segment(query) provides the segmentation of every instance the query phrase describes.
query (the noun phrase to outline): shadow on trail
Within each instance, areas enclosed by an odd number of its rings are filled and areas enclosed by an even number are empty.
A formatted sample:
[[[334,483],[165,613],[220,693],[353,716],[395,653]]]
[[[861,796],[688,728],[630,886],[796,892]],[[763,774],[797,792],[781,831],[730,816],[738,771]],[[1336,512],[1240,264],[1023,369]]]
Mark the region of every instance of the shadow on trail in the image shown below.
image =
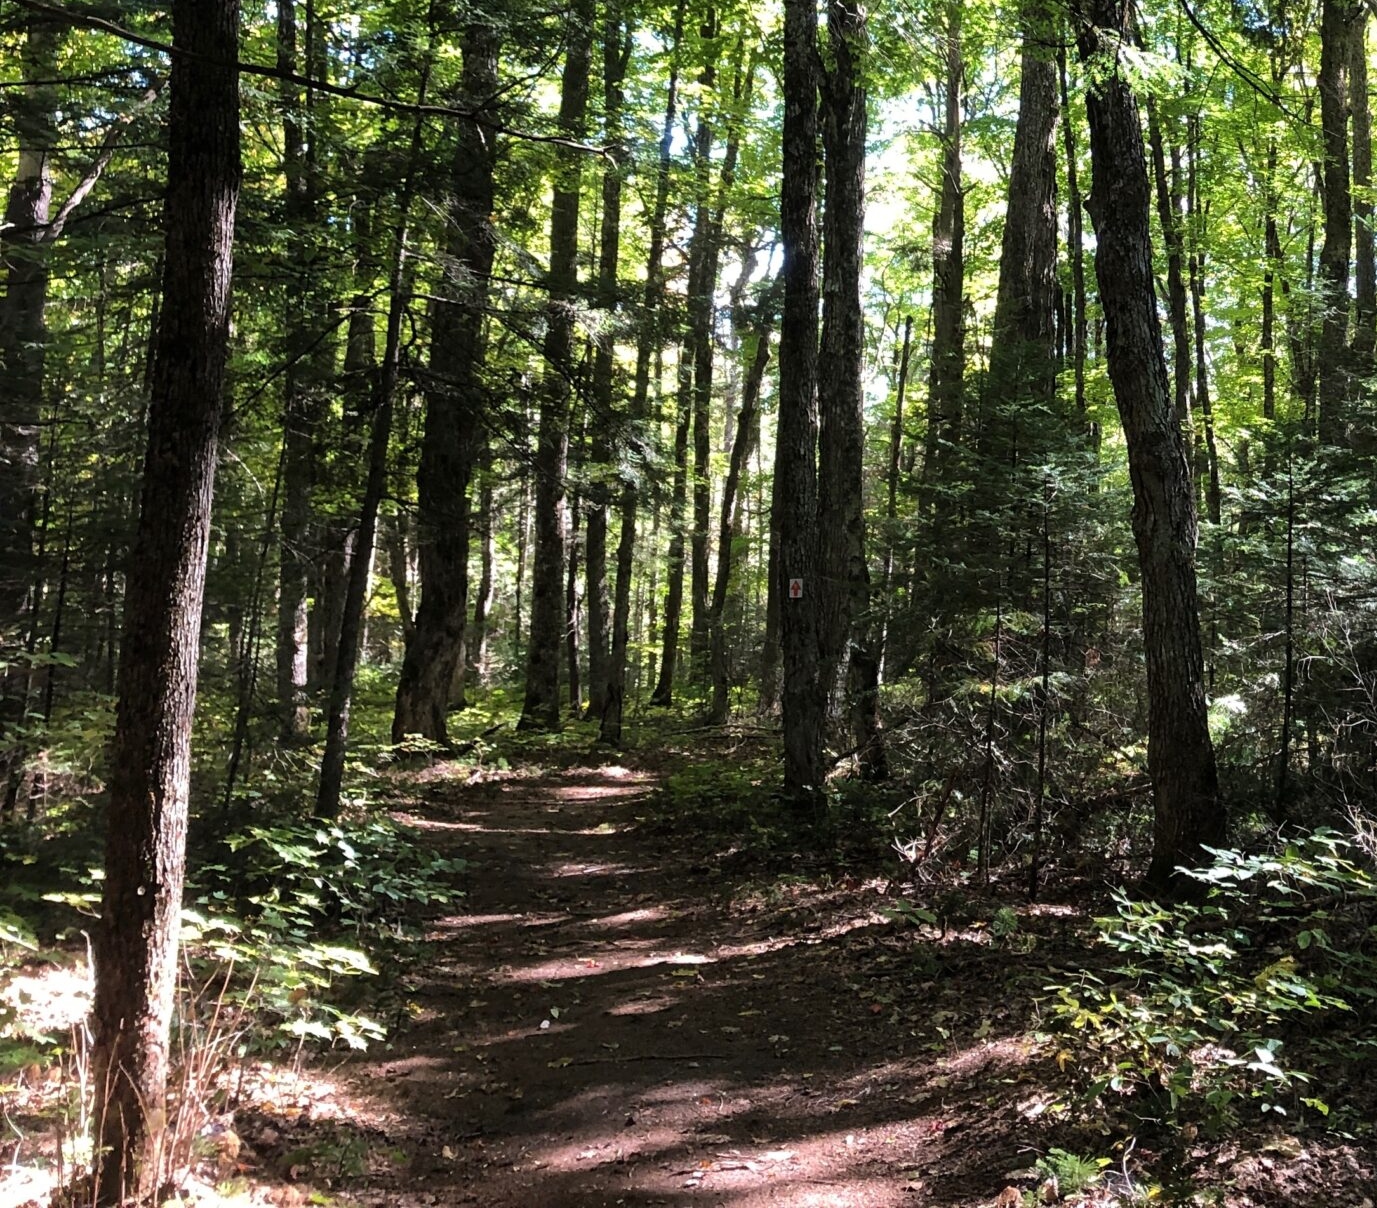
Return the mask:
[[[387,1118],[388,1163],[369,1162],[344,1182],[359,1204],[472,1203],[494,1208],[612,1205],[963,1205],[987,1204],[1045,1147],[1045,1099],[1034,1082],[1038,1055],[1024,1042],[1030,989],[1046,979],[1047,969],[967,940],[927,945],[881,918],[876,897],[835,917],[800,918],[797,902],[741,901],[720,869],[671,839],[640,833],[652,778],[617,767],[473,785],[433,782],[419,824],[436,846],[469,861],[461,912],[435,921],[407,1023],[382,1059],[374,1053],[348,1071],[364,1105],[370,1099]],[[354,1127],[367,1131],[367,1106]]]

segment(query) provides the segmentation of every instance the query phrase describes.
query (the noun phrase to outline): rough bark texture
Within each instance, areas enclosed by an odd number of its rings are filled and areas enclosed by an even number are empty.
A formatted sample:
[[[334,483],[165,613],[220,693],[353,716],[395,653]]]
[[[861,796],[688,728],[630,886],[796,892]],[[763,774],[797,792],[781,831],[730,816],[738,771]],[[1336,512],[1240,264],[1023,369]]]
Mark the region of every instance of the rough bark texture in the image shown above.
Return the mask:
[[[865,441],[863,407],[864,318],[860,294],[864,233],[867,102],[864,80],[868,38],[865,9],[858,4],[832,0],[827,9],[827,32],[831,66],[823,82],[822,121],[826,179],[822,320],[819,379],[819,688],[825,702],[842,689],[851,699],[848,720],[859,729],[853,739],[868,775],[877,776],[884,763],[874,699],[878,664],[870,650],[868,616],[870,579],[866,560],[863,485]],[[844,683],[838,683],[846,666],[850,669]]]
[[[316,296],[318,268],[312,265],[313,224],[316,220],[317,183],[304,138],[300,91],[295,83],[285,82],[281,85],[283,113],[284,218],[305,254],[293,259],[298,271],[289,284],[284,316],[286,365],[284,374],[283,465],[277,624],[275,647],[276,691],[283,740],[301,742],[309,736],[308,665],[308,604],[310,560],[308,546],[314,466],[315,431],[320,403],[308,361],[319,367],[320,356],[310,357],[314,345],[323,339]],[[277,67],[288,74],[297,72],[297,5],[294,0],[279,0],[277,28]]]
[[[1352,378],[1347,349],[1349,314],[1349,275],[1353,236],[1353,208],[1349,166],[1348,121],[1354,36],[1363,30],[1359,6],[1351,0],[1324,0],[1320,16],[1321,56],[1318,78],[1323,151],[1322,184],[1324,215],[1324,237],[1319,256],[1318,285],[1322,311],[1318,350],[1318,434],[1323,444],[1336,445],[1345,442]]]
[[[642,423],[649,395],[651,357],[658,341],[660,304],[663,292],[663,256],[670,177],[672,143],[677,110],[678,70],[678,48],[682,32],[683,2],[677,10],[674,44],[659,151],[654,208],[650,219],[646,271],[633,391],[629,414],[631,431],[637,431]],[[620,531],[605,705],[600,727],[600,741],[613,745],[621,744],[632,601],[631,592],[640,490],[638,480],[639,467],[631,467],[623,479],[620,506]]]
[[[952,3],[947,12],[943,147],[939,202],[933,225],[932,349],[929,370],[928,418],[924,461],[925,501],[934,514],[934,537],[940,542],[947,505],[940,491],[950,448],[959,437],[965,369],[964,291],[964,204],[961,139],[964,68],[960,3]]]
[[[816,166],[818,133],[817,16],[811,0],[786,0],[784,25],[783,120],[783,170],[781,204],[784,285],[773,511],[779,530],[775,591],[779,600],[785,797],[801,809],[816,814],[823,805],[822,751],[824,712],[817,667],[818,631],[817,475],[818,247],[816,212]],[[802,588],[796,593],[789,591],[792,580]]]
[[[605,712],[609,685],[609,598],[607,568],[607,540],[610,491],[608,472],[615,440],[614,424],[615,338],[611,328],[603,333],[593,357],[591,436],[593,466],[588,491],[589,504],[585,536],[586,613],[588,658],[588,716],[600,719]],[[603,19],[603,84],[607,144],[618,147],[616,156],[606,166],[602,181],[602,218],[598,269],[597,302],[610,326],[619,301],[618,273],[624,165],[622,159],[624,83],[631,47],[631,28],[624,28],[619,4],[606,4]]]
[[[1028,5],[1024,14],[1019,111],[1009,184],[988,375],[995,393],[1040,408],[1051,408],[1055,389],[1057,280],[1056,135],[1059,114],[1057,69],[1050,50],[1049,19],[1040,2]]]
[[[543,349],[545,362],[535,463],[535,543],[532,572],[530,641],[527,649],[524,704],[518,728],[557,730],[560,726],[559,668],[565,628],[564,579],[565,504],[577,270],[578,224],[582,152],[563,150],[551,203],[550,252],[546,335]],[[594,7],[590,0],[577,0],[571,10],[558,125],[562,135],[580,140],[584,129],[588,97]]]
[[[52,151],[56,137],[54,108],[58,102],[51,84],[56,35],[46,18],[31,18],[19,67],[26,85],[18,91],[15,118],[19,143],[17,170],[9,190],[0,239],[5,291],[0,301],[0,363],[5,379],[0,395],[0,652],[20,642],[20,632],[26,619],[35,569],[33,540],[39,482],[40,436],[46,333],[44,313],[48,290],[47,233],[53,189]]]
[[[1197,523],[1182,435],[1172,409],[1153,279],[1149,216],[1150,194],[1137,101],[1119,66],[1117,58],[1130,26],[1128,0],[1089,0],[1078,9],[1080,52],[1096,79],[1087,96],[1093,184],[1088,206],[1097,238],[1095,266],[1107,327],[1109,372],[1125,434],[1134,499],[1132,522],[1141,567],[1148,698],[1148,766],[1154,789],[1155,825],[1149,882],[1165,885],[1176,881],[1176,867],[1200,863],[1203,844],[1221,844],[1226,830],[1207,722],[1194,557]]]
[[[495,137],[491,128],[470,120],[459,121],[452,172],[445,298],[435,306],[423,439],[418,477],[418,542],[421,594],[413,638],[407,643],[398,685],[392,733],[394,743],[413,733],[442,744],[448,744],[446,719],[454,680],[461,661],[468,604],[469,485],[482,443],[484,395],[480,376],[483,318],[495,248],[490,221],[494,200]],[[499,37],[490,26],[472,25],[466,30],[460,101],[467,106],[485,107],[497,92]]]
[[[111,774],[102,912],[95,938],[96,979],[91,1087],[97,1088],[95,1201],[111,1205],[127,1195],[150,1196],[160,1183],[163,1136],[168,1123],[167,1083],[170,1024],[177,967],[178,922],[184,880],[192,718],[196,693],[198,642],[229,328],[232,239],[240,176],[237,69],[238,3],[234,0],[176,0],[172,7],[173,41],[189,55],[172,57],[162,319],[156,339],[139,523],[129,567]]]

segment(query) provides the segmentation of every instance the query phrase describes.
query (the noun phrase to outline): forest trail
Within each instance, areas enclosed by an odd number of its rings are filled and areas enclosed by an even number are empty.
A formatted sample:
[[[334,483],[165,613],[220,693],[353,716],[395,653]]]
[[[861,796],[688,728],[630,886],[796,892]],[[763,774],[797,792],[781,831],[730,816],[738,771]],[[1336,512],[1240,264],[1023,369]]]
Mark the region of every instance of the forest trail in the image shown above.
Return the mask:
[[[831,896],[812,887],[730,895],[720,867],[641,827],[654,777],[619,767],[600,767],[464,785],[442,779],[430,783],[416,822],[443,848],[470,861],[459,911],[436,921],[429,937],[433,958],[410,995],[410,1015],[389,1047],[339,1071],[350,1118],[371,1159],[336,1189],[360,1204],[475,1204],[495,1208],[615,1205],[848,1206],[976,1205],[989,1203],[1035,1156],[1019,1084],[1032,1077],[1027,1046],[969,981],[949,983],[933,963],[913,960],[913,939],[874,912],[856,913],[856,886]],[[963,943],[947,957],[1001,996],[1007,955]]]

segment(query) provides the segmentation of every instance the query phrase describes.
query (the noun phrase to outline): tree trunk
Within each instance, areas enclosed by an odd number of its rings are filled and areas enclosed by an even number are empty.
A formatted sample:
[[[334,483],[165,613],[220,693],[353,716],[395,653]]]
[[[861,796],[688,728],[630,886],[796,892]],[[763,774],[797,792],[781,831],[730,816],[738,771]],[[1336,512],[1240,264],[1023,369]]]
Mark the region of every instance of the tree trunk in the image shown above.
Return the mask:
[[[709,660],[712,694],[707,720],[709,724],[723,725],[729,716],[729,683],[726,636],[726,612],[732,575],[734,547],[741,531],[740,486],[758,434],[758,408],[764,377],[770,358],[770,341],[777,301],[771,288],[762,299],[755,334],[755,350],[746,379],[726,478],[724,484],[719,528],[715,576],[709,614]]]
[[[308,697],[308,602],[310,561],[308,549],[320,385],[312,371],[321,371],[321,355],[313,349],[329,346],[320,330],[325,318],[317,299],[319,268],[313,261],[319,185],[314,178],[314,157],[308,158],[297,85],[289,81],[281,84],[283,112],[283,168],[285,183],[284,219],[297,239],[296,269],[289,284],[285,318],[284,441],[277,628],[275,645],[276,691],[281,737],[286,743],[304,742],[310,735],[310,711]],[[277,67],[286,74],[297,72],[297,5],[294,0],[279,0],[277,27]]]
[[[0,365],[6,382],[0,393],[0,656],[23,645],[22,630],[29,615],[36,564],[33,545],[39,489],[40,431],[47,336],[45,314],[49,280],[47,241],[53,186],[52,154],[57,137],[55,114],[57,98],[52,85],[58,36],[49,17],[30,16],[19,66],[24,85],[18,92],[14,113],[19,145],[16,173],[10,187],[0,239],[6,290],[0,301]],[[0,707],[0,721],[14,721],[23,714],[23,700],[6,688],[7,703]]]
[[[866,554],[863,489],[865,437],[863,409],[864,319],[860,293],[863,256],[867,106],[865,83],[868,41],[864,8],[833,0],[826,11],[830,68],[823,80],[821,118],[826,174],[822,316],[819,375],[818,584],[819,691],[825,704],[840,690],[849,698],[848,720],[855,730],[853,739],[867,778],[882,778],[885,763],[876,708],[878,673],[868,615],[870,582]],[[843,666],[849,667],[846,684],[837,683]]]
[[[1180,885],[1176,868],[1207,859],[1202,845],[1219,845],[1225,837],[1225,816],[1218,798],[1215,764],[1207,723],[1194,556],[1197,522],[1181,430],[1172,409],[1153,280],[1149,218],[1150,194],[1137,101],[1118,64],[1120,33],[1129,26],[1128,0],[1087,0],[1080,8],[1079,51],[1097,79],[1087,96],[1093,181],[1088,207],[1096,234],[1096,272],[1107,325],[1109,371],[1126,439],[1134,501],[1132,521],[1142,573],[1144,638],[1148,688],[1148,766],[1154,789],[1154,847],[1148,877],[1150,884]]]
[[[665,111],[660,140],[654,209],[650,218],[646,276],[632,400],[629,411],[630,431],[639,431],[644,422],[649,394],[651,356],[658,345],[660,304],[664,287],[662,262],[665,239],[673,134],[677,110],[678,52],[684,14],[682,0],[677,10]],[[620,507],[620,532],[605,706],[600,727],[600,741],[616,746],[621,744],[631,613],[631,591],[639,500],[638,476],[634,470],[623,480]]]
[[[1319,436],[1322,443],[1333,447],[1346,442],[1352,376],[1347,351],[1349,316],[1349,273],[1352,248],[1353,199],[1350,184],[1348,128],[1354,37],[1366,27],[1360,6],[1351,0],[1323,0],[1320,25],[1321,57],[1317,83],[1320,101],[1323,150],[1322,189],[1324,212],[1324,238],[1319,257],[1319,296],[1323,309],[1318,350]]]
[[[684,533],[688,495],[688,449],[692,418],[692,371],[686,348],[681,347],[677,389],[677,414],[673,452],[674,464],[671,504],[671,533],[667,557],[667,585],[663,616],[661,657],[656,685],[649,703],[656,707],[668,707],[672,704],[683,604],[685,537]]]
[[[613,0],[605,6],[603,24],[603,59],[605,142],[617,150],[602,177],[602,224],[599,253],[597,302],[610,324],[597,345],[593,362],[591,433],[593,468],[587,493],[589,500],[585,537],[586,613],[588,660],[588,715],[601,720],[606,710],[608,688],[609,632],[609,599],[607,569],[607,538],[610,485],[608,480],[616,418],[613,405],[616,344],[612,322],[619,300],[618,266],[619,262],[623,181],[623,85],[629,61],[632,33],[630,25],[624,26],[619,4]]]
[[[1175,414],[1185,436],[1187,457],[1190,461],[1191,404],[1190,399],[1192,358],[1187,312],[1187,295],[1184,272],[1185,254],[1181,195],[1179,185],[1179,152],[1176,142],[1171,143],[1172,169],[1169,177],[1161,123],[1154,99],[1149,96],[1147,103],[1149,138],[1154,174],[1158,216],[1167,253],[1168,318],[1173,340],[1172,382]]]
[[[452,688],[461,665],[468,605],[469,485],[481,446],[485,393],[479,374],[484,316],[495,246],[491,225],[494,198],[495,132],[475,120],[460,120],[451,177],[450,224],[444,297],[435,307],[420,465],[417,478],[418,539],[421,591],[414,636],[407,644],[398,685],[392,731],[394,743],[411,733],[447,746],[447,717]],[[464,37],[460,103],[486,112],[498,89],[499,36],[490,25],[470,24]]]
[[[923,469],[925,508],[933,516],[933,539],[940,549],[948,505],[940,488],[945,479],[950,449],[959,438],[965,370],[964,287],[964,194],[962,184],[962,98],[965,67],[962,46],[962,5],[954,2],[948,5],[945,36],[946,74],[943,99],[944,113],[940,196],[933,227],[932,348],[929,371],[928,418]]]
[[[328,820],[339,815],[354,685],[362,641],[378,515],[387,485],[387,464],[395,402],[400,376],[402,326],[407,306],[406,289],[410,211],[423,143],[423,124],[419,113],[413,126],[405,173],[398,188],[388,284],[389,307],[381,368],[374,395],[367,450],[367,471],[352,553],[349,559],[334,669],[327,709],[327,730],[315,806],[315,817]],[[433,50],[427,47],[417,94],[424,100],[429,79]]]
[[[535,462],[535,544],[532,573],[530,642],[527,649],[525,695],[519,729],[559,730],[561,723],[560,664],[565,625],[563,601],[564,583],[565,500],[573,355],[574,307],[577,285],[578,225],[582,152],[565,148],[561,153],[551,207],[547,326],[543,352],[545,361]],[[590,0],[576,0],[570,14],[558,127],[562,136],[577,140],[583,135],[588,98],[594,6]]]
[[[472,621],[469,630],[471,637],[466,643],[466,653],[471,671],[480,684],[486,684],[489,676],[489,660],[488,649],[490,625],[489,620],[494,598],[495,541],[494,536],[494,495],[491,465],[491,448],[485,445],[481,458],[483,462],[479,492],[478,520],[479,558],[479,583],[474,600]]]
[[[101,921],[95,936],[95,1037],[90,1085],[98,1089],[93,1201],[112,1205],[127,1196],[151,1197],[161,1185],[170,1107],[166,1091],[187,827],[191,731],[197,680],[197,652],[229,331],[232,242],[239,184],[238,5],[234,0],[174,0],[171,87],[162,318],[156,340],[139,522],[127,578],[124,631],[111,770]]]
[[[1354,375],[1361,380],[1370,377],[1374,370],[1374,351],[1377,347],[1377,240],[1374,236],[1374,207],[1372,197],[1372,126],[1368,91],[1367,34],[1368,11],[1362,7],[1356,16],[1351,45],[1352,182],[1354,196],[1355,266],[1355,311],[1352,345]]]
[[[1087,299],[1084,264],[1082,201],[1079,185],[1075,131],[1077,122],[1065,119],[1062,124],[1067,193],[1067,240],[1072,282],[1070,329],[1070,352],[1073,368],[1075,410],[1078,416],[1086,416],[1086,361],[1088,340]],[[1066,51],[1059,45],[1057,54],[1059,91],[1063,112],[1069,109]],[[1090,433],[1092,448],[1098,448],[1098,435],[1092,426]]]
[[[780,630],[785,797],[806,816],[819,818],[825,805],[822,756],[825,704],[820,689],[817,664],[819,617],[817,509],[818,375],[818,236],[816,219],[818,116],[817,13],[811,0],[784,0],[784,41],[781,224],[784,284],[773,510],[779,524],[779,554],[774,587],[780,602]]]

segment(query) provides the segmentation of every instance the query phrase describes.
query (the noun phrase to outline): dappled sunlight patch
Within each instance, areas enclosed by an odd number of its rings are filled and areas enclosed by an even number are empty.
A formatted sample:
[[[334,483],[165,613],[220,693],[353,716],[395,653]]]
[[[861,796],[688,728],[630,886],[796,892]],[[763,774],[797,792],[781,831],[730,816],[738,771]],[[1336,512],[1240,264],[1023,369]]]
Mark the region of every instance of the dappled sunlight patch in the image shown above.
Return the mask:
[[[490,978],[495,982],[537,983],[587,977],[633,969],[647,969],[659,966],[671,966],[684,969],[687,976],[698,966],[714,963],[716,958],[697,954],[668,954],[654,950],[654,940],[639,941],[618,941],[615,946],[594,948],[584,947],[577,956],[563,956],[519,968],[511,967],[494,971]]]
[[[646,866],[612,862],[600,863],[582,863],[569,861],[547,865],[548,876],[558,879],[572,879],[586,877],[627,877],[651,874],[657,870]]]
[[[15,973],[0,979],[0,1012],[10,1012],[28,1034],[64,1034],[84,1021],[90,1009],[93,990],[90,967],[84,959],[72,965],[37,965],[22,973]]]

